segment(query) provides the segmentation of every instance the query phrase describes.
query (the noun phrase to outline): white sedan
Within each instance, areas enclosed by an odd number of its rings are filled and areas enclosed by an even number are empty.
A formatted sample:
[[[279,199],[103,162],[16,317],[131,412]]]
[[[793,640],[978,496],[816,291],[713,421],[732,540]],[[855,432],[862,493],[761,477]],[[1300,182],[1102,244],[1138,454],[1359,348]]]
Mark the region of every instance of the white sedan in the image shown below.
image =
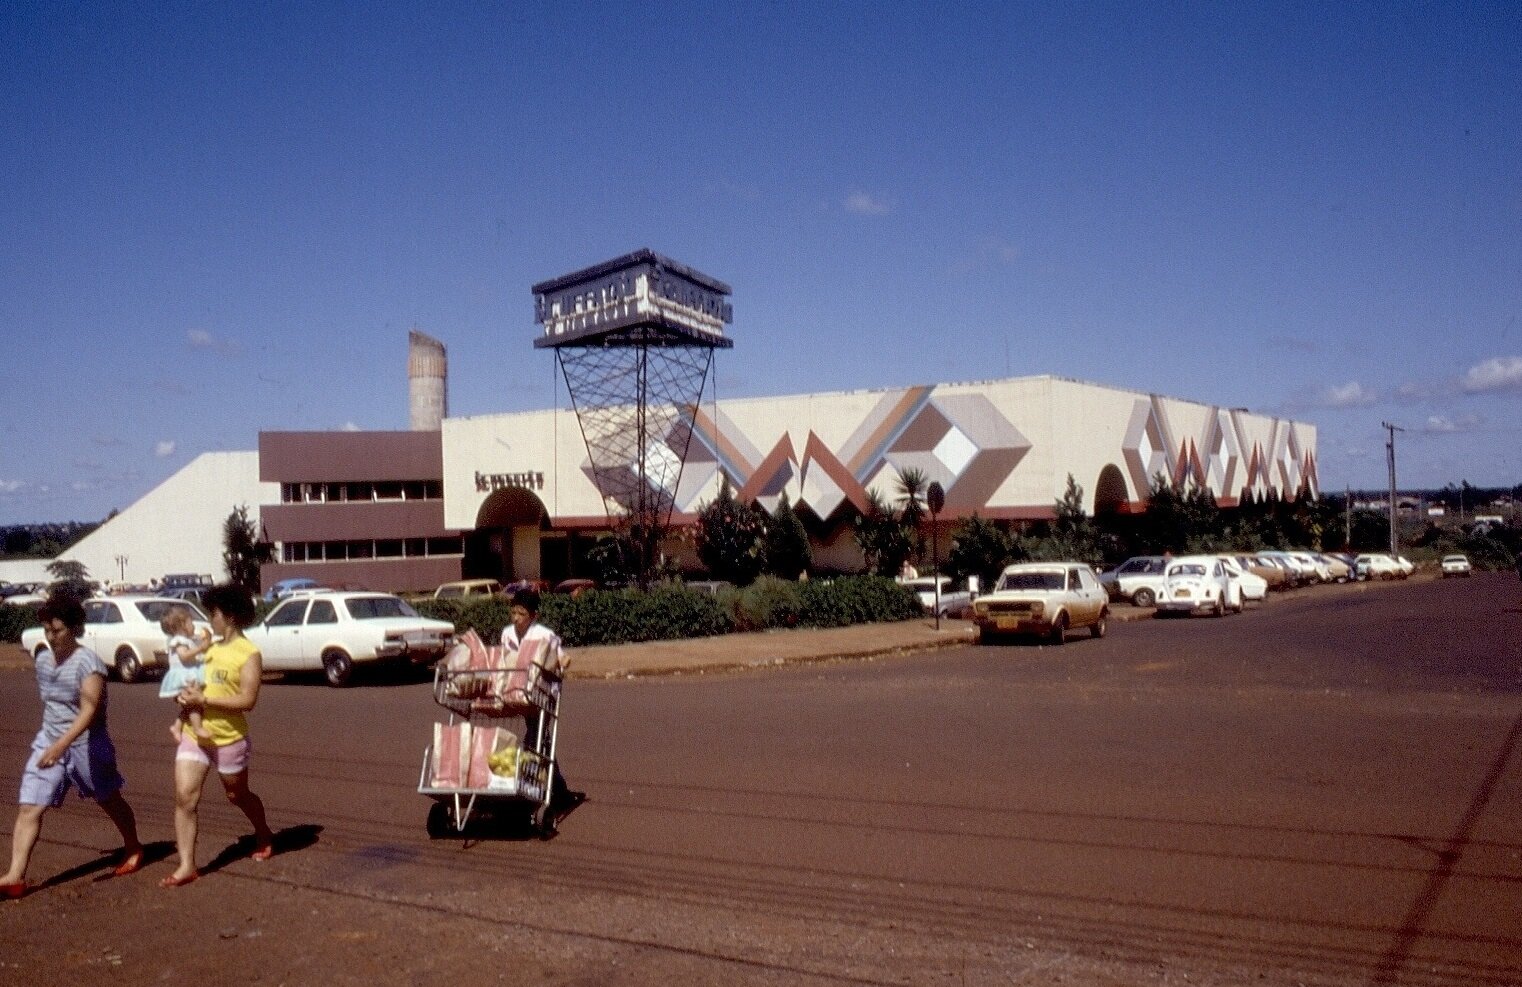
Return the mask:
[[[1466,555],[1460,554],[1452,554],[1444,557],[1441,561],[1441,570],[1443,577],[1458,576],[1467,577],[1471,575],[1472,566]]]
[[[949,576],[908,578],[899,580],[903,586],[913,592],[926,612],[944,617],[959,616],[972,602],[971,593],[964,587],[958,588]],[[937,582],[939,582],[939,598],[937,598]]]
[[[1261,603],[1266,599],[1268,592],[1268,582],[1263,577],[1241,565],[1234,556],[1219,555],[1229,577],[1239,585],[1242,603],[1250,601]]]
[[[391,662],[427,665],[442,657],[454,643],[454,626],[450,622],[423,617],[397,595],[371,592],[297,591],[278,605],[264,621],[245,630],[247,637],[260,649],[266,671],[322,671],[331,686],[349,685],[356,665]]]
[[[96,653],[121,681],[130,683],[142,677],[148,669],[167,669],[167,637],[159,622],[167,611],[174,606],[188,606],[198,628],[210,629],[208,619],[194,603],[178,599],[153,596],[125,595],[93,598],[84,601],[85,625],[78,642]],[[47,648],[42,628],[38,626],[23,631],[21,641],[26,651],[34,656]]]

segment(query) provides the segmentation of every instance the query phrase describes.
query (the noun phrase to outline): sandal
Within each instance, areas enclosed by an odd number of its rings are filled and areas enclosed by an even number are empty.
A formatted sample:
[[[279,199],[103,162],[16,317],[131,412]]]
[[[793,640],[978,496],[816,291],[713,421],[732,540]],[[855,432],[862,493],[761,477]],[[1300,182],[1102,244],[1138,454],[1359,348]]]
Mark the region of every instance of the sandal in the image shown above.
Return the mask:
[[[180,887],[193,882],[198,879],[200,875],[199,871],[194,871],[183,877],[178,877],[172,874],[163,878],[159,883],[162,888],[171,888]]]
[[[144,849],[140,847],[136,850],[126,854],[113,870],[113,876],[120,877],[126,876],[136,872],[142,867],[144,856]]]
[[[28,888],[25,881],[21,881],[14,883],[0,885],[0,899],[13,900],[18,900],[27,894]]]
[[[251,859],[258,862],[264,862],[269,860],[274,854],[274,846],[272,842],[258,847],[251,853]]]

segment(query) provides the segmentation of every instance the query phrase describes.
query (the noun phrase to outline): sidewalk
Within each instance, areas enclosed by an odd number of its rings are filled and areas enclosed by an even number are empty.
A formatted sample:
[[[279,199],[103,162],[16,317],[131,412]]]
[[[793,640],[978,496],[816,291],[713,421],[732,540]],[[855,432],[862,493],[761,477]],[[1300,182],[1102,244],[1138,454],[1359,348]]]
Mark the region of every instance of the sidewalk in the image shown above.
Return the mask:
[[[835,659],[859,659],[880,655],[913,652],[974,643],[978,635],[971,621],[942,618],[938,631],[933,617],[913,620],[822,629],[794,629],[732,634],[714,637],[568,649],[572,660],[570,678],[610,678],[632,676],[701,673]],[[1112,606],[1110,618],[1112,624],[1151,617],[1153,612],[1121,604]]]

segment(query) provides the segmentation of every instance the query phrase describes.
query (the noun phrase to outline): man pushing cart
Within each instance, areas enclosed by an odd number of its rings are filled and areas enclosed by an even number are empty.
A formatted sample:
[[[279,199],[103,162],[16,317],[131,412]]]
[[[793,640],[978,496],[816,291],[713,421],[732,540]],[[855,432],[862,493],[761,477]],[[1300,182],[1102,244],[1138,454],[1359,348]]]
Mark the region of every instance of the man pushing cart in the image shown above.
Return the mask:
[[[418,791],[436,800],[428,816],[428,833],[436,838],[463,832],[479,809],[495,816],[526,814],[536,830],[546,838],[554,835],[558,822],[586,797],[567,788],[556,757],[563,676],[570,663],[557,634],[537,621],[539,594],[527,589],[516,592],[511,600],[511,623],[503,630],[500,646],[487,647],[473,630],[465,632],[457,646],[435,669],[434,700],[449,711],[448,722],[435,724],[433,742],[426,752]],[[505,725],[522,718],[521,735]]]

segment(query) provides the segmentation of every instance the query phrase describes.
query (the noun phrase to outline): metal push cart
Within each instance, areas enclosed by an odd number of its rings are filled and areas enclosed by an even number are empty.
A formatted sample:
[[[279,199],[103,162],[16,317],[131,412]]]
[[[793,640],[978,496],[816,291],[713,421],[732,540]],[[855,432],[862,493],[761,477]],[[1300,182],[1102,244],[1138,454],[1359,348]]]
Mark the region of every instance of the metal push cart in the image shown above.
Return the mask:
[[[532,669],[450,669],[442,661],[435,669],[433,697],[437,704],[449,710],[448,727],[454,730],[467,723],[472,730],[499,728],[504,720],[521,717],[525,725],[523,738],[517,740],[515,754],[502,758],[487,771],[476,770],[462,774],[457,783],[439,784],[432,744],[425,750],[418,791],[434,799],[427,820],[427,832],[435,839],[463,833],[478,810],[495,817],[525,814],[540,835],[552,834],[554,827],[550,806],[555,784],[557,739],[562,680],[558,671],[536,666]],[[514,682],[514,674],[524,677]]]

